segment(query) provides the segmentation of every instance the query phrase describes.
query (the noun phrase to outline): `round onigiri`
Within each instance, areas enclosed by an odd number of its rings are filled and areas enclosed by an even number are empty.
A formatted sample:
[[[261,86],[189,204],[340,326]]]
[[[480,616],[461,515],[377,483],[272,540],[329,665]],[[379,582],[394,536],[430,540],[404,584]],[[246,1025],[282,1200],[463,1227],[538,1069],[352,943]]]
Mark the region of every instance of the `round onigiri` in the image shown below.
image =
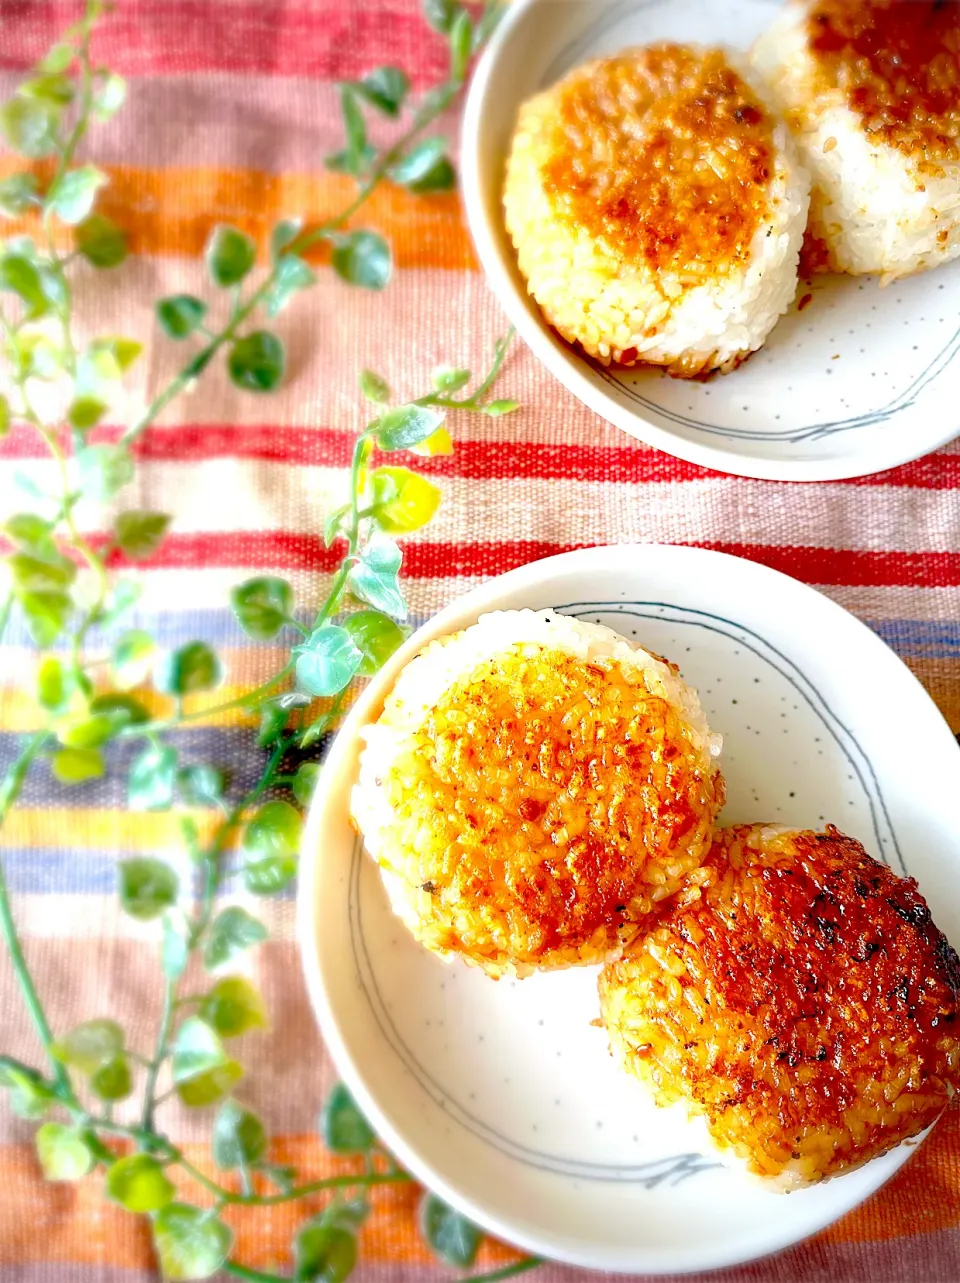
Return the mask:
[[[696,695],[672,666],[604,627],[544,611],[494,612],[460,633],[429,644],[401,673],[377,721],[366,729],[359,778],[351,799],[352,817],[378,865],[394,911],[424,946],[444,958],[461,957],[494,976],[604,961],[632,939],[657,902],[675,893],[709,850],[715,817],[724,799],[718,766],[719,738],[711,735]]]
[[[798,162],[788,129],[772,113],[752,72],[720,50],[659,43],[585,65],[521,107],[507,165],[504,198],[505,218],[527,286],[549,323],[567,340],[604,365],[656,364],[681,378],[733,369],[762,344],[794,296],[809,196],[809,178]]]
[[[785,115],[813,181],[810,215],[811,262],[816,266],[849,274],[881,274],[889,280],[938,266],[960,255],[960,4],[952,0],[792,0],[753,48],[752,59]]]
[[[615,1057],[651,1091],[660,1106],[683,1106],[707,1130],[721,1157],[783,1191],[818,1182],[861,1165],[933,1124],[960,1083],[960,959],[934,924],[914,881],[899,877],[834,828],[818,834],[756,824],[719,832],[709,856],[678,897],[660,910],[646,933],[601,974],[601,1011]]]

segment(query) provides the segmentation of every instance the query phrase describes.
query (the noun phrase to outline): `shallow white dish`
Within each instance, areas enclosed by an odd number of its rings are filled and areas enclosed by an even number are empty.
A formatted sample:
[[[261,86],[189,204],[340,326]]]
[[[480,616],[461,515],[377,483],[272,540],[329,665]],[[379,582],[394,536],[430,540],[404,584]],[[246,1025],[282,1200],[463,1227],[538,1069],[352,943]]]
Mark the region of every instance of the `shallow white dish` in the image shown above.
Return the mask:
[[[654,370],[607,369],[584,358],[552,331],[525,290],[503,222],[501,195],[504,162],[520,102],[591,57],[667,37],[747,48],[769,23],[780,0],[518,0],[509,9],[476,72],[465,112],[461,168],[467,218],[485,273],[520,334],[550,371],[588,407],[634,436],[687,461],[741,475],[780,480],[829,480],[864,475],[895,466],[936,449],[960,433],[960,409],[956,406],[960,347],[960,262],[880,289],[877,279],[823,276],[800,288],[793,308],[781,319],[763,349],[732,374],[703,383],[672,379]],[[813,296],[802,312],[797,305],[806,293]]]
[[[458,600],[423,627],[370,684],[347,719],[328,757],[310,814],[302,853],[298,929],[308,986],[320,1023],[339,1070],[383,1139],[410,1171],[488,1230],[525,1249],[582,1266],[634,1272],[678,1272],[724,1266],[783,1248],[828,1224],[872,1193],[910,1156],[909,1145],[827,1185],[786,1196],[773,1194],[696,1154],[697,1141],[687,1123],[648,1104],[641,1087],[615,1069],[602,1031],[590,1025],[597,1013],[594,968],[496,983],[459,963],[447,966],[418,946],[392,915],[375,866],[363,853],[348,821],[348,793],[356,777],[360,726],[375,716],[400,667],[430,639],[466,626],[491,608],[547,607],[605,622],[675,660],[698,689],[712,727],[724,734],[725,823],[766,820],[816,827],[830,821],[862,840],[872,854],[917,877],[940,926],[955,942],[960,936],[955,808],[960,752],[948,726],[914,676],[872,632],[823,596],[778,572],[726,555],[686,547],[628,546],[575,551],[512,571]]]

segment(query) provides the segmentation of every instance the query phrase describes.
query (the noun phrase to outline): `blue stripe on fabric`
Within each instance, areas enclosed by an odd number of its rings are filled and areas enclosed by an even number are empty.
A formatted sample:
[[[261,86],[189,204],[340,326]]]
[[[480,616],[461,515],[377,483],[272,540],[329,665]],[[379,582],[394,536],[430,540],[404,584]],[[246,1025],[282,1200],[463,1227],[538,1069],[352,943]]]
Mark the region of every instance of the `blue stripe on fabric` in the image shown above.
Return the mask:
[[[901,619],[865,620],[869,627],[903,658],[960,658],[960,622],[940,620],[932,621]]]
[[[2,851],[5,872],[11,892],[18,895],[64,894],[69,895],[113,895],[117,889],[116,864],[127,858],[153,855],[161,859],[172,854],[174,843],[151,852],[119,853],[111,851],[87,850],[78,853],[67,847],[9,847]],[[221,888],[226,892],[241,888],[238,869],[226,871]]]
[[[126,781],[132,761],[145,749],[142,741],[119,741],[106,748],[106,773],[102,778],[77,785],[65,785],[55,779],[45,762],[36,763],[27,779],[19,803],[22,807],[49,808],[89,808],[122,809],[127,806]],[[179,749],[181,765],[210,764],[226,772],[228,797],[236,799],[252,789],[259,780],[270,750],[256,748],[250,727],[221,728],[201,727],[165,733],[164,742]],[[23,741],[23,735],[0,731],[0,771],[15,758]],[[301,760],[317,760],[325,750],[330,737],[326,737],[304,754],[291,752],[280,773],[290,773]]]
[[[154,612],[133,610],[123,619],[122,628],[141,628],[151,633],[161,647],[173,647],[194,639],[203,639],[215,647],[244,648],[260,645],[244,635],[230,609]],[[867,619],[863,621],[901,656],[917,658],[960,658],[960,621],[890,618],[886,619]],[[8,644],[32,648],[32,643],[17,612],[10,621],[5,639]],[[118,632],[115,626],[109,634],[100,635],[94,630],[90,635],[91,650],[108,646]],[[419,627],[428,617],[414,617],[409,620],[411,629]],[[303,613],[301,621],[308,625],[313,618]]]

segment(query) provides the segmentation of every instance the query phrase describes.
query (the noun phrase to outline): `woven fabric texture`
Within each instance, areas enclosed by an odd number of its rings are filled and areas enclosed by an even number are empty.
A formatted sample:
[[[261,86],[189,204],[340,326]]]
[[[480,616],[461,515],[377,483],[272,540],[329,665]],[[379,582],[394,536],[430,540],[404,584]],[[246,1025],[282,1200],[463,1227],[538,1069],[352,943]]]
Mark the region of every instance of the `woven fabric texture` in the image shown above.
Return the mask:
[[[445,495],[437,521],[406,544],[406,586],[413,616],[422,619],[473,585],[514,566],[573,547],[631,541],[693,544],[728,551],[779,568],[820,589],[870,624],[914,670],[957,731],[960,718],[960,447],[855,483],[789,485],[727,477],[671,458],[631,440],[584,409],[517,343],[500,387],[525,407],[512,417],[459,420],[453,457],[424,462]],[[418,197],[384,185],[362,216],[393,244],[398,270],[384,295],[350,289],[320,260],[320,282],[277,321],[290,353],[288,381],[274,397],[242,395],[215,368],[172,407],[140,446],[140,472],[124,503],[173,512],[176,528],[145,571],[142,617],[167,643],[207,637],[224,648],[228,698],[274,672],[280,652],[245,640],[226,608],[229,585],[256,571],[287,574],[304,601],[322,594],[334,560],[321,541],[323,515],[342,500],[352,436],[366,418],[356,379],[362,365],[380,370],[399,394],[418,395],[438,363],[484,368],[506,321],[479,272],[456,195]],[[183,351],[154,332],[150,301],[165,294],[204,291],[203,245],[213,223],[229,220],[264,242],[271,223],[284,213],[316,220],[348,203],[351,183],[324,170],[321,158],[342,142],[336,82],[388,62],[408,69],[418,90],[445,76],[444,43],[422,23],[416,0],[124,0],[97,37],[96,57],[130,78],[130,101],[113,123],[92,131],[86,154],[111,174],[103,209],[129,229],[133,257],[117,272],[78,271],[77,306],[84,327],[142,337],[148,346],[131,382],[131,405],[177,370]],[[119,916],[113,892],[117,859],[162,851],[178,839],[170,816],[126,813],[117,776],[77,789],[62,788],[39,766],[21,805],[0,832],[27,951],[57,1028],[114,1010],[126,1013],[134,1042],[144,1043],[160,1002],[159,970],[150,932]],[[870,1202],[818,1237],[777,1257],[709,1276],[719,1283],[948,1283],[960,1278],[960,1110],[954,1107],[906,1168]],[[38,1173],[28,1126],[0,1110],[0,1283],[132,1283],[152,1276],[148,1237],[141,1222],[104,1201],[99,1181],[47,1186]],[[345,1168],[321,1151],[314,1120],[334,1075],[307,1003],[293,940],[292,903],[257,904],[273,931],[255,966],[274,1020],[271,1034],[247,1040],[248,1098],[278,1138],[275,1157],[317,1175]],[[447,1277],[421,1245],[413,1222],[414,1192],[381,1193],[362,1237],[361,1282],[425,1283]],[[5,93],[81,8],[76,0],[0,0],[0,90]],[[37,724],[30,692],[35,659],[25,636],[12,630],[0,660],[0,753],[9,758],[19,733]],[[255,778],[261,760],[243,716],[234,713],[197,723],[180,737],[186,752],[222,763],[240,780]],[[279,1208],[233,1217],[243,1261],[260,1269],[283,1268],[297,1213]],[[18,471],[42,483],[50,471],[31,435],[17,427],[0,445],[0,514],[16,510]],[[35,1058],[36,1049],[5,954],[0,960],[0,1022],[3,1050]],[[196,1120],[171,1110],[171,1130],[199,1157],[204,1133]],[[479,1264],[491,1268],[512,1258],[508,1249],[488,1245]],[[579,1272],[549,1266],[542,1283],[571,1283]],[[0,177],[16,163],[0,154]]]

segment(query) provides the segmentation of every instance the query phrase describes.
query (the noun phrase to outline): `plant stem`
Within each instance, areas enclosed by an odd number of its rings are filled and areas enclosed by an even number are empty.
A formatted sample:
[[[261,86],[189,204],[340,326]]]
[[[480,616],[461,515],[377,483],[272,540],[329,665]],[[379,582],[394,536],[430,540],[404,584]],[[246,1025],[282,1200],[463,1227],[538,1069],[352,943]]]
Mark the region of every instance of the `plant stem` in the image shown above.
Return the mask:
[[[70,1083],[63,1066],[52,1053],[53,1036],[46,1013],[26,961],[14,919],[2,860],[0,860],[0,931],[6,944],[23,998],[52,1069],[55,1082],[61,1094],[70,1092]],[[44,730],[34,734],[9,769],[3,781],[0,797],[0,826],[4,822],[10,810],[17,800],[32,764],[48,740],[49,732]]]
[[[256,688],[237,698],[190,712],[176,717],[130,725],[120,730],[117,738],[134,738],[147,737],[163,731],[175,728],[182,724],[210,717],[248,705],[269,693],[291,675],[295,666],[291,660],[282,670]]]
[[[152,1132],[154,1128],[155,1099],[157,1080],[168,1051],[168,1045],[174,1013],[175,982],[166,977],[164,983],[163,1001],[154,1056],[150,1063],[145,1084],[140,1127],[145,1132]]]

